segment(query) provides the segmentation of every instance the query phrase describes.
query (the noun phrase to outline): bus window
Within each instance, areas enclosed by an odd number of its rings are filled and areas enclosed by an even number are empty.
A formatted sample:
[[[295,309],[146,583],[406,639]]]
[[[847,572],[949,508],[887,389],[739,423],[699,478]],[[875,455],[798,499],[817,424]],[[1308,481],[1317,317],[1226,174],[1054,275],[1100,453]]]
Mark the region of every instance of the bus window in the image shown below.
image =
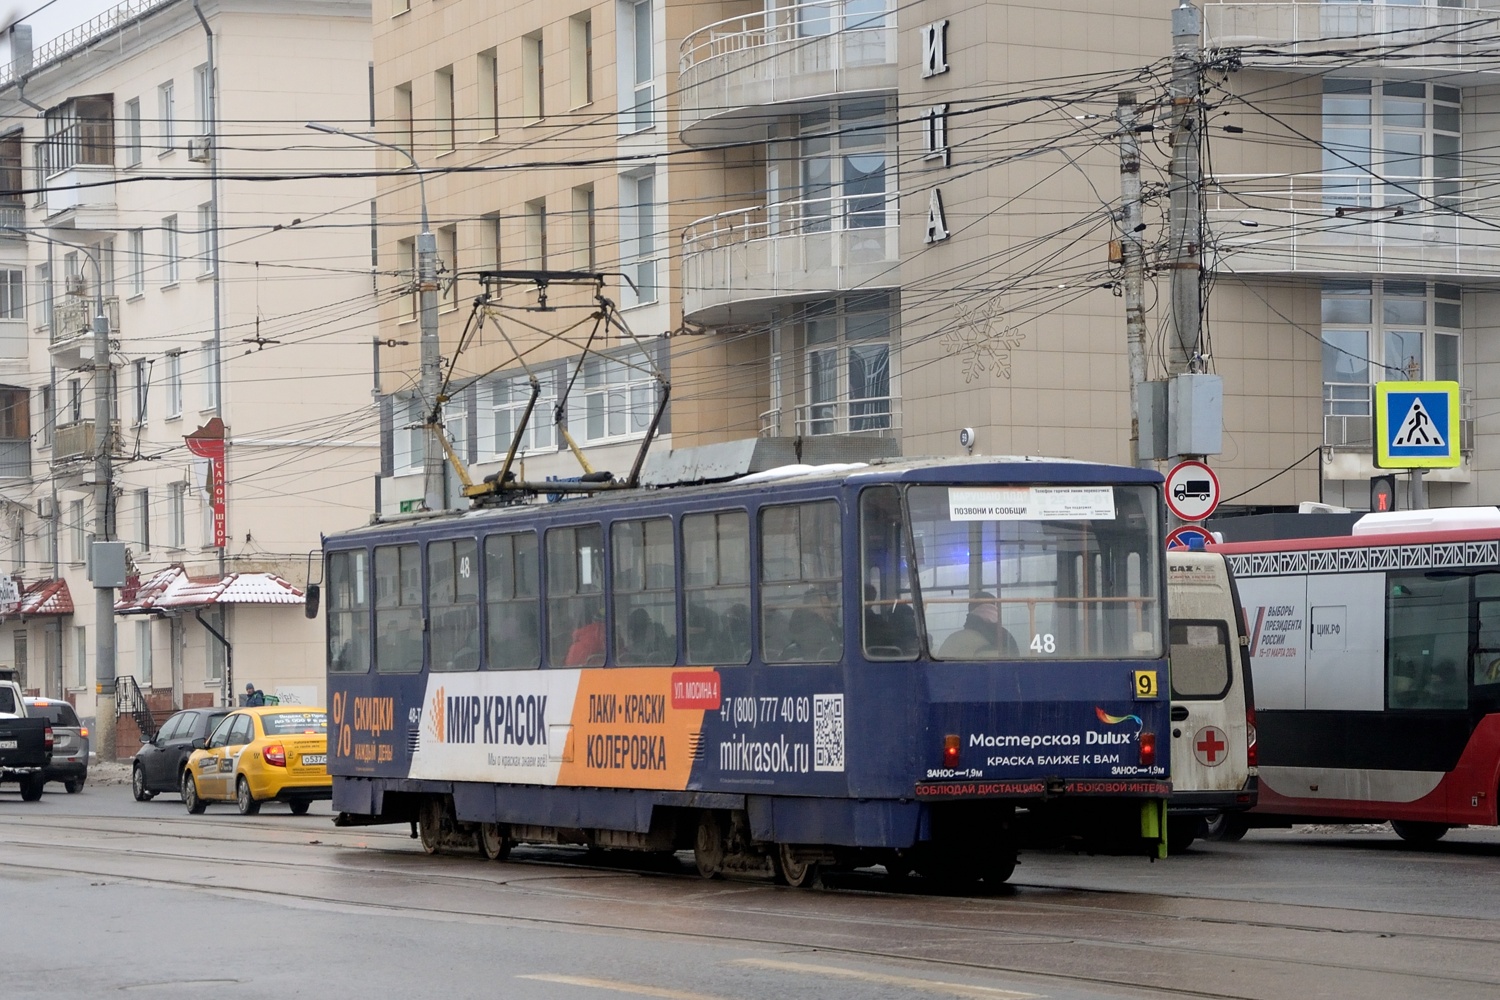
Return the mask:
[[[537,540],[532,532],[492,535],[485,539],[487,664],[489,669],[534,669],[540,664],[540,603]]]
[[[865,489],[860,497],[863,595],[862,631],[865,654],[871,660],[907,660],[915,657],[919,648],[918,631],[906,553],[905,519],[902,515],[899,490],[892,485]]]
[[[328,662],[330,671],[344,673],[366,673],[370,666],[369,624],[369,592],[368,555],[363,549],[331,553],[328,558]]]
[[[670,517],[646,520],[618,521],[611,528],[613,551],[612,569],[613,581],[615,662],[621,665],[643,665],[660,666],[676,664],[676,626],[677,622],[673,530]]]
[[[1430,576],[1425,572],[1387,573],[1387,681],[1388,703],[1391,708],[1426,709],[1464,709],[1467,705],[1467,679],[1464,675],[1469,643],[1469,576]]]
[[[422,669],[422,612],[421,571],[419,547],[414,544],[375,548],[375,597],[376,670],[382,673],[415,673]]]
[[[604,663],[605,642],[602,529],[597,524],[550,529],[546,535],[548,614],[548,662],[555,666],[598,666]]]
[[[766,662],[833,662],[842,656],[841,556],[840,509],[834,501],[765,507],[761,512],[761,639]]]
[[[478,580],[476,543],[470,539],[429,542],[427,546],[427,560],[429,663],[432,671],[461,671],[478,670],[479,662]]]
[[[1227,693],[1230,685],[1232,652],[1226,623],[1215,621],[1192,621],[1173,619],[1170,624],[1170,675],[1173,699],[1220,699]]]
[[[686,642],[686,663],[701,665],[748,663],[750,652],[750,615],[748,515],[742,510],[684,515],[682,522]]]
[[[1146,486],[1031,486],[1005,487],[910,487],[907,497],[916,547],[925,626],[937,659],[1156,657],[1162,653],[1161,606],[1158,590],[1164,550],[1155,517],[1155,492]]]

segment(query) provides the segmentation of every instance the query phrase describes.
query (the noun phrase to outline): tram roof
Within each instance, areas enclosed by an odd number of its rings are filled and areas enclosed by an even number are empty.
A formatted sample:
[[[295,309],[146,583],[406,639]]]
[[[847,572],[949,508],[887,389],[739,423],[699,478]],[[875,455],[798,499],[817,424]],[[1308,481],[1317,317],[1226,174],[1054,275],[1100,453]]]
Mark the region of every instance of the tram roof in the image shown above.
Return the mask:
[[[552,503],[519,503],[507,506],[389,516],[353,529],[333,533],[330,537],[362,536],[476,518],[490,519],[532,516],[563,517],[656,500],[698,500],[711,497],[738,498],[791,489],[866,485],[880,482],[950,484],[957,482],[985,486],[1037,484],[1161,484],[1161,474],[1151,470],[1058,458],[1027,456],[968,457],[882,459],[871,462],[779,467],[721,482],[648,487],[632,490],[612,490]]]

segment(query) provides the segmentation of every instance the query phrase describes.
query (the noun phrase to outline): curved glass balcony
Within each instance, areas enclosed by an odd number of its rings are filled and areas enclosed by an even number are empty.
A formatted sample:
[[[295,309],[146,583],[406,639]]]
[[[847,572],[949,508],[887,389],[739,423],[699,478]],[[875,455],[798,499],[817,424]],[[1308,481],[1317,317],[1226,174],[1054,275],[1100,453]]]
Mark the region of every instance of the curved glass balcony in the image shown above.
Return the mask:
[[[897,48],[895,15],[887,13],[885,0],[832,0],[797,4],[722,20],[690,34],[681,42],[678,105],[680,138],[689,146],[764,138],[770,118],[826,107],[830,99],[893,92],[897,86]]]
[[[682,289],[684,319],[708,326],[765,321],[778,304],[847,292],[899,287],[899,223],[896,194],[882,192],[791,201],[724,212],[692,223],[683,235]]]

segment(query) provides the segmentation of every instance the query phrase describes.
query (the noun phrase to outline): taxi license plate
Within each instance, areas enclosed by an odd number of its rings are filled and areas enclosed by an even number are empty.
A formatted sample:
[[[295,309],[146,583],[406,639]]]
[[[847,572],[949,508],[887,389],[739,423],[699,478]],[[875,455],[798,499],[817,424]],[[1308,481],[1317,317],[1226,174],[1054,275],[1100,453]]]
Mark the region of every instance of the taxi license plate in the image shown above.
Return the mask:
[[[303,765],[326,765],[327,761],[326,754],[304,754],[301,759]]]
[[[0,740],[0,749],[18,749],[18,740]]]

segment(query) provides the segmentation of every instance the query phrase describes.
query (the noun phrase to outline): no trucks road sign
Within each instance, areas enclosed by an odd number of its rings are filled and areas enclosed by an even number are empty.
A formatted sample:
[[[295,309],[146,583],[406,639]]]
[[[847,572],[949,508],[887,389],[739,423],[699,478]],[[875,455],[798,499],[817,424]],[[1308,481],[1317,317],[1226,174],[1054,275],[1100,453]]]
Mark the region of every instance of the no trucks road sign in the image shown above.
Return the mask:
[[[1166,492],[1166,503],[1173,514],[1183,521],[1194,522],[1207,518],[1215,509],[1220,499],[1220,486],[1217,477],[1206,464],[1192,459],[1178,464],[1167,475],[1165,484]]]

